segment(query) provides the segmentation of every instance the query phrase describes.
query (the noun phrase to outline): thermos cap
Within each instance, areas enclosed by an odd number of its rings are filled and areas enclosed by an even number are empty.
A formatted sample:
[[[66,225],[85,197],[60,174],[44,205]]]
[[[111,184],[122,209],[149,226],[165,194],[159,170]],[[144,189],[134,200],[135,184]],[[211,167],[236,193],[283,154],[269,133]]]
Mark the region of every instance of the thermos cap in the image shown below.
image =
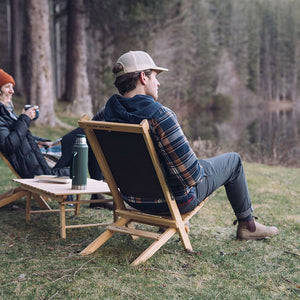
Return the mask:
[[[86,144],[86,136],[83,134],[77,134],[75,143],[78,144]]]

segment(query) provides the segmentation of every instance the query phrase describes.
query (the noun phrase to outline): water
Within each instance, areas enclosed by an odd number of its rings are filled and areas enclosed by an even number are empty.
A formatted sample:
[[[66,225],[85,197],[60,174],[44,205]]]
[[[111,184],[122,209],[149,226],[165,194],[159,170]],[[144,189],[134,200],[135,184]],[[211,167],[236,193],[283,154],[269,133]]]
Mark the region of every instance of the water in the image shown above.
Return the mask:
[[[275,107],[251,107],[240,109],[230,109],[225,112],[220,110],[216,111],[195,112],[189,113],[189,118],[183,118],[180,122],[188,138],[193,141],[192,146],[198,157],[203,158],[220,154],[225,152],[232,151],[239,152],[244,160],[274,165],[279,165],[291,167],[300,167],[300,110],[289,106],[280,109]]]

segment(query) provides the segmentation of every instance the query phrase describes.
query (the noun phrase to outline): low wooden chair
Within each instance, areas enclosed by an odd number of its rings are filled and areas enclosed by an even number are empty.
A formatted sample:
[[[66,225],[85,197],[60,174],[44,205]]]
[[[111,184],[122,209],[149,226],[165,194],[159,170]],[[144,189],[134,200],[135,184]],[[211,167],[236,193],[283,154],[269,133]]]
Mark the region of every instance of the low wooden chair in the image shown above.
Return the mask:
[[[19,187],[11,189],[9,191],[5,192],[0,195],[0,208],[17,200],[27,195],[27,192],[22,189]],[[47,200],[38,195],[33,195],[33,197],[37,202],[39,205],[41,209],[47,210],[51,210],[51,207],[48,205]],[[4,153],[0,152],[0,156],[16,177],[17,178],[21,178],[21,177],[16,171],[7,159],[3,154]]]
[[[91,121],[86,117],[79,120],[79,125],[84,129],[90,144],[112,193],[116,208],[115,212],[118,218],[116,222],[108,226],[104,232],[84,249],[80,253],[80,255],[87,255],[92,253],[96,250],[117,232],[129,234],[133,237],[143,237],[155,240],[148,248],[133,261],[131,265],[135,266],[147,260],[157,251],[176,233],[178,233],[184,248],[189,251],[193,250],[184,224],[194,215],[198,212],[203,205],[204,201],[192,211],[183,215],[180,214],[178,207],[171,194],[167,184],[153,143],[150,135],[148,121],[144,120],[139,125],[95,121]],[[165,197],[170,211],[170,216],[160,216],[146,213],[130,208],[122,199],[121,193],[131,195],[158,198]],[[139,223],[166,228],[163,233],[150,231],[150,229],[135,229],[132,225],[135,223]]]

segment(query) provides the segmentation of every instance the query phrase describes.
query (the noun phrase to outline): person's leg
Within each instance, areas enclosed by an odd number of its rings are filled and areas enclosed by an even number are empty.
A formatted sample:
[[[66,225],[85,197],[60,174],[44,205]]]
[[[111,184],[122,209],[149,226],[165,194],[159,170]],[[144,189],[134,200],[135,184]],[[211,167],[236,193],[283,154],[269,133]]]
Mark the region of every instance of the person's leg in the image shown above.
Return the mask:
[[[88,167],[89,173],[91,178],[97,180],[104,180],[104,177],[99,165],[90,145],[88,143],[89,148],[88,155]],[[112,202],[104,203],[90,203],[89,207],[92,208],[107,208],[111,210],[113,209],[113,204]],[[105,195],[99,194],[92,194],[91,196],[91,200],[100,199],[106,199]]]
[[[97,180],[104,180],[104,177],[99,165],[95,156],[89,144],[88,161],[88,167],[89,173],[91,178]]]
[[[200,164],[204,167],[204,177],[202,181],[196,185],[197,195],[198,201],[202,201],[214,191],[221,186],[224,185],[229,200],[238,220],[237,239],[256,240],[275,235],[279,232],[276,227],[267,227],[253,220],[252,213],[253,209],[251,203],[242,163],[240,156],[236,153],[227,153],[222,155],[204,160],[200,160]]]
[[[84,130],[80,127],[78,127],[65,135],[65,136],[62,137],[61,143],[62,151],[62,155],[54,167],[55,168],[60,168],[69,167],[71,163],[72,151],[73,146],[75,142],[78,133],[79,134],[84,134]]]
[[[220,187],[224,185],[229,200],[237,218],[240,219],[252,219],[251,212],[253,211],[243,168],[242,162],[240,156],[236,153],[226,153],[209,159],[199,160],[204,169],[204,177],[202,181],[197,184],[197,196],[201,201],[204,199]]]

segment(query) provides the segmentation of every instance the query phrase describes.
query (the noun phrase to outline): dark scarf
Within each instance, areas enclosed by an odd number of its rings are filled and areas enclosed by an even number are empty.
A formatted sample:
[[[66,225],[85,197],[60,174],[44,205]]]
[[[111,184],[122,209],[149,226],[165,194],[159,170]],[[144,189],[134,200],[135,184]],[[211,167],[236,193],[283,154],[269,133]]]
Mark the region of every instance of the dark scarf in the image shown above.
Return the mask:
[[[3,105],[9,113],[11,118],[15,119],[16,120],[18,119],[18,115],[13,111],[14,107],[12,103],[12,102],[7,105],[7,106],[2,103]]]

